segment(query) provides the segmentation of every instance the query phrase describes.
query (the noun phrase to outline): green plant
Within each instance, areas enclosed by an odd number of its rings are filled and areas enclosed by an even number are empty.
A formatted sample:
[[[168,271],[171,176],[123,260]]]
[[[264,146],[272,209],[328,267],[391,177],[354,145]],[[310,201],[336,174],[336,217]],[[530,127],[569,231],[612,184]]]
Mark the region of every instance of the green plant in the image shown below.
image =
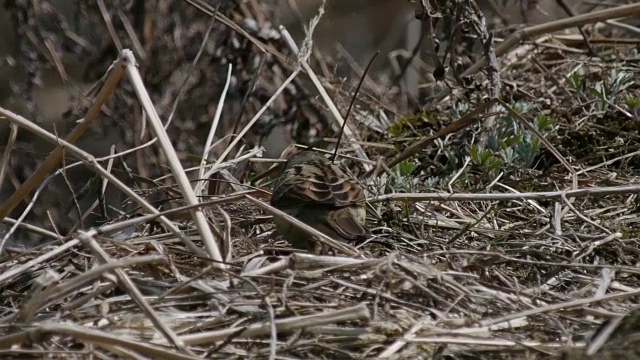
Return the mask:
[[[481,172],[484,180],[490,181],[506,168],[515,167],[532,168],[540,150],[540,139],[533,133],[523,126],[520,122],[509,115],[498,117],[496,132],[492,134],[489,143],[494,145],[489,147],[482,147],[476,144],[467,145],[467,151],[473,163]],[[553,130],[554,120],[542,114],[538,114],[531,123],[542,136],[546,136]],[[536,104],[520,102],[512,105],[513,109],[520,114],[524,114],[536,108]]]
[[[401,162],[392,168],[392,171],[394,175],[389,184],[391,188],[395,192],[413,192],[415,188],[418,183],[417,177],[413,174],[418,165],[415,161],[416,160],[408,159]]]
[[[567,82],[569,86],[578,92],[583,98],[588,99],[593,97],[597,110],[601,112],[608,110],[611,105],[619,102],[621,95],[625,93],[628,88],[635,83],[634,74],[628,71],[612,69],[609,73],[609,76],[597,81],[591,83],[586,80],[580,72],[576,70],[566,77]]]
[[[628,96],[625,100],[625,104],[628,108],[631,113],[636,119],[640,119],[640,98],[636,98]]]

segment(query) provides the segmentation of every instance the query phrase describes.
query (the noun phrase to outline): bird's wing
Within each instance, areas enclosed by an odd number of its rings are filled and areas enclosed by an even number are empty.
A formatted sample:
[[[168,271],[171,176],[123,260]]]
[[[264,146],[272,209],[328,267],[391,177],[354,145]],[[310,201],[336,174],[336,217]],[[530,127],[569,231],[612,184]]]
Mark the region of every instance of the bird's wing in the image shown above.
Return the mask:
[[[356,240],[368,237],[370,233],[362,224],[357,221],[357,215],[352,212],[357,211],[352,207],[345,207],[329,212],[327,218],[327,222],[334,231],[347,240]],[[364,213],[364,209],[360,210]]]
[[[364,191],[355,178],[351,176],[336,164],[312,162],[308,163],[295,165],[284,171],[273,193],[271,203],[275,206],[285,207],[289,204],[296,205],[300,204],[307,205],[315,204],[342,207],[365,202]]]

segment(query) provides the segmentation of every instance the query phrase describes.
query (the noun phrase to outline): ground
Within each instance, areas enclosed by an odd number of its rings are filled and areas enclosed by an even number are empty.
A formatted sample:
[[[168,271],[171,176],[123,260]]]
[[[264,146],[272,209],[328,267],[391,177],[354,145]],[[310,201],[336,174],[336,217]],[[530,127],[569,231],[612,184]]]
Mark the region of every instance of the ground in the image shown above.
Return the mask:
[[[19,1],[4,4],[17,32],[16,50],[9,62],[21,76],[10,79],[12,95],[2,106],[4,152],[0,214],[7,217],[1,229],[0,285],[3,289],[0,346],[5,357],[67,357],[365,359],[634,359],[640,356],[640,324],[637,320],[640,188],[640,88],[638,4],[600,6],[557,27],[555,23],[498,25],[489,9],[482,12],[472,2],[416,4],[416,22],[422,25],[422,43],[391,67],[387,53],[378,59],[359,90],[339,149],[344,161],[366,190],[369,207],[367,225],[374,236],[361,243],[319,247],[320,254],[296,252],[274,230],[268,198],[278,169],[269,169],[290,142],[332,150],[368,58],[364,54],[334,56],[329,48],[298,41],[299,57],[271,21],[275,9],[255,2],[223,2],[219,9],[200,1],[83,3],[69,13],[51,6]],[[43,98],[52,77],[62,89],[53,102],[70,104],[57,112]],[[89,124],[77,141],[60,142],[80,120]],[[168,142],[157,141],[153,121],[165,123]],[[61,143],[60,161],[46,163],[45,156]],[[23,196],[15,195],[31,176],[38,180]],[[20,129],[12,141],[9,122]],[[99,113],[89,110],[104,101]],[[139,101],[148,93],[151,105]]]

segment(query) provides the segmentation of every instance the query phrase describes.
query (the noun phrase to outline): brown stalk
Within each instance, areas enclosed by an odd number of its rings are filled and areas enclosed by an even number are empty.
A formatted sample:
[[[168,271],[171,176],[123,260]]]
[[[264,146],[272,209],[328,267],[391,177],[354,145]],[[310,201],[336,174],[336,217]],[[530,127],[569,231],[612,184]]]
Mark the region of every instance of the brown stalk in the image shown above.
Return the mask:
[[[75,143],[82,136],[99,114],[100,110],[115,89],[124,74],[124,69],[126,60],[121,54],[111,68],[109,69],[104,83],[93,104],[88,110],[84,118],[64,139],[67,143]],[[58,145],[33,173],[0,207],[0,219],[7,217],[16,206],[35,188],[40,185],[49,172],[59,164],[63,155],[63,148]]]

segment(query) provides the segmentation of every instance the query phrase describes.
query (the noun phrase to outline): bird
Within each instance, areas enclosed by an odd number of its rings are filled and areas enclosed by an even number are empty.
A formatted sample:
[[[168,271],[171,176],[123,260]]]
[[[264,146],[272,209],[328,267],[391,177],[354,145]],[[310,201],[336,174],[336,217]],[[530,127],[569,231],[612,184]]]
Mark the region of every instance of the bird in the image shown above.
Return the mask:
[[[288,159],[281,174],[276,183],[269,204],[334,239],[347,242],[352,242],[365,239],[370,236],[369,230],[365,227],[366,209],[366,201],[363,188],[351,173],[343,166],[332,162],[324,156],[317,152],[309,150],[304,150],[291,155]],[[307,250],[317,249],[314,242],[309,235],[284,219],[275,217],[274,221],[277,231],[295,248]]]

